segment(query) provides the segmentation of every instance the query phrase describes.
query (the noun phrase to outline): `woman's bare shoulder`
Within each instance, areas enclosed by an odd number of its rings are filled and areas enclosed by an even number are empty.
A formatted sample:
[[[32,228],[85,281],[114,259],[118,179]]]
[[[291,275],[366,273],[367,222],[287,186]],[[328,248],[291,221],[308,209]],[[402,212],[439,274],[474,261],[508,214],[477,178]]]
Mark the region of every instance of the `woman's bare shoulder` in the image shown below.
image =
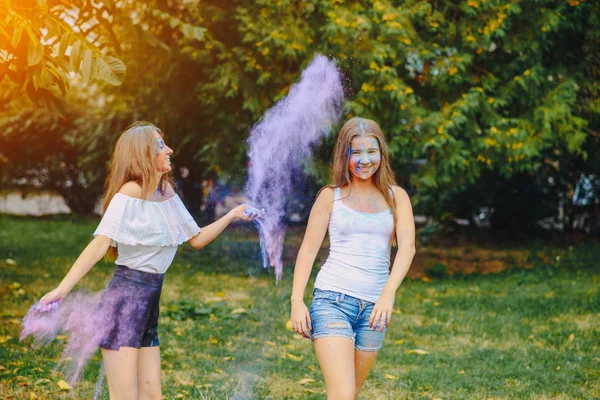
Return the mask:
[[[142,193],[142,188],[140,184],[134,181],[131,181],[126,183],[120,188],[119,193],[123,194],[130,197],[135,198],[141,199],[143,198]]]
[[[399,204],[406,200],[410,200],[409,197],[408,193],[404,189],[397,185],[393,187],[394,189],[394,196],[396,200],[397,204]]]
[[[333,188],[329,186],[324,186],[320,191],[318,195],[317,199],[322,199],[325,201],[332,201],[334,197],[334,188]]]

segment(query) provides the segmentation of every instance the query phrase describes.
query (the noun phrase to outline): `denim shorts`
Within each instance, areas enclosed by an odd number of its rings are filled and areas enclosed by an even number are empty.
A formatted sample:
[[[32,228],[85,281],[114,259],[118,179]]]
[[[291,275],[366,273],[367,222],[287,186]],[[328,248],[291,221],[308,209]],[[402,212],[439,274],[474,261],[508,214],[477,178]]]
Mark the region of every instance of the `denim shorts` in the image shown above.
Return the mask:
[[[385,334],[386,328],[381,333],[379,325],[375,331],[369,327],[369,320],[374,304],[342,293],[314,288],[313,299],[310,309],[310,316],[312,323],[311,340],[315,340],[323,337],[345,337],[352,340],[356,350],[367,351],[378,351],[382,346]]]
[[[159,345],[157,329],[159,314],[159,302],[163,284],[164,274],[157,274],[134,270],[124,266],[117,266],[116,272],[107,288],[102,295],[99,315],[105,335],[100,345],[102,349],[117,350],[121,347],[131,347],[139,349],[143,347],[154,347]]]

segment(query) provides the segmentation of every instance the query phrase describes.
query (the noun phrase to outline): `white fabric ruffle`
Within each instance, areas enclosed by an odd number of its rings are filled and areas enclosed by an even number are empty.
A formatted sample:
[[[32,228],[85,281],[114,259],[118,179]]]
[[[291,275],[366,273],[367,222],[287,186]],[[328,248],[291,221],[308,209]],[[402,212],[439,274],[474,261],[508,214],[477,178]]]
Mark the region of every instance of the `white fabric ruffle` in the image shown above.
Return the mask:
[[[93,236],[103,235],[113,239],[112,247],[120,243],[127,245],[155,246],[177,246],[188,240],[199,233],[201,229],[196,223],[177,194],[165,201],[155,202],[130,197],[118,192],[111,201],[98,227]]]

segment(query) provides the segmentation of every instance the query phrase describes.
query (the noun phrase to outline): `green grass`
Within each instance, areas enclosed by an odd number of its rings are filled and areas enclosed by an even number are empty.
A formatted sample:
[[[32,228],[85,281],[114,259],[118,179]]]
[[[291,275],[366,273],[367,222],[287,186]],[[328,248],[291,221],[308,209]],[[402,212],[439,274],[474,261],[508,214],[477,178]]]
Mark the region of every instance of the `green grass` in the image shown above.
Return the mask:
[[[520,268],[489,275],[458,275],[441,279],[405,281],[396,296],[396,311],[383,348],[360,397],[366,399],[587,399],[600,398],[600,334],[599,247],[583,246],[570,250],[560,248],[561,260],[556,260],[557,249],[547,249],[553,260],[526,270]],[[199,253],[184,245],[167,274],[161,305],[160,331],[164,398],[219,399],[325,399],[323,382],[310,342],[287,330],[292,273],[290,267],[303,230],[297,228],[289,233],[284,279],[276,286],[272,274],[262,269],[254,230],[232,226],[222,237]],[[0,399],[72,399],[70,391],[61,391],[56,383],[63,377],[54,369],[64,343],[64,338],[45,348],[34,348],[29,339],[19,344],[20,321],[33,302],[58,283],[91,236],[98,221],[73,218],[34,219],[0,216]],[[109,263],[100,262],[77,287],[97,291],[105,286],[114,268]],[[74,390],[76,398],[91,399],[100,363],[99,352]],[[428,354],[414,354],[414,349],[424,350]],[[17,265],[6,263],[5,259],[13,259]]]

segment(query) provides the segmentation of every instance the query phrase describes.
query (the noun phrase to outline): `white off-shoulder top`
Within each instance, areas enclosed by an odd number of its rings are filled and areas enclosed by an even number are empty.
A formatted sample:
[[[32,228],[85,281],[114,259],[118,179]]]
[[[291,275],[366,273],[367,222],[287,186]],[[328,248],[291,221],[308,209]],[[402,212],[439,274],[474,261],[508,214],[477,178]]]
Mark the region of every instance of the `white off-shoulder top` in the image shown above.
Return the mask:
[[[133,269],[151,273],[165,273],[175,256],[178,246],[198,234],[201,230],[192,217],[177,194],[166,200],[158,202],[144,200],[117,193],[111,201],[94,235],[103,235],[113,240],[112,245],[117,247],[118,253],[116,264],[126,266]]]

